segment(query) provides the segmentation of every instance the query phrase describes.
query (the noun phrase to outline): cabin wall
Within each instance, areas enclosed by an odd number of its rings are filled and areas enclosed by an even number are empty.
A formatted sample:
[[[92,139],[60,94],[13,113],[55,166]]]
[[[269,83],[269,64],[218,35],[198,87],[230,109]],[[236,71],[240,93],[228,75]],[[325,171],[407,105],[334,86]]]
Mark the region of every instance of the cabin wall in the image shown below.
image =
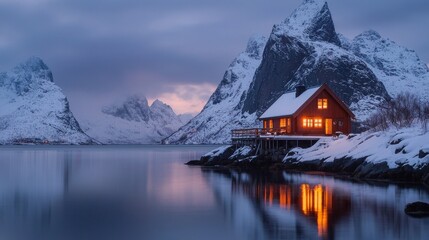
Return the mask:
[[[326,123],[325,119],[330,118],[332,119],[332,132],[340,131],[346,134],[350,133],[351,124],[351,120],[349,115],[333,97],[325,90],[324,90],[306,106],[306,108],[296,117],[295,122],[295,133],[301,135],[325,135],[325,131]],[[303,127],[303,118],[312,118],[314,122],[315,118],[322,119],[322,125],[320,128],[312,127]],[[318,109],[318,99],[328,99],[328,109]]]
[[[314,135],[318,136],[322,135],[326,135],[326,119],[328,118],[332,119],[332,133],[340,131],[348,135],[351,131],[351,118],[346,110],[344,110],[340,104],[324,89],[321,93],[306,105],[305,109],[302,110],[300,114],[296,116],[291,119],[292,126],[292,130],[290,134],[295,135]],[[269,120],[273,120],[273,129],[275,130],[280,128],[280,119],[288,117],[277,117],[275,118],[265,119],[267,124],[262,126],[269,129]],[[318,109],[318,99],[328,99],[328,105],[327,109]],[[303,118],[309,118],[313,119],[313,127],[303,127]],[[321,127],[314,127],[314,119],[322,119]],[[342,125],[339,123],[342,122]]]

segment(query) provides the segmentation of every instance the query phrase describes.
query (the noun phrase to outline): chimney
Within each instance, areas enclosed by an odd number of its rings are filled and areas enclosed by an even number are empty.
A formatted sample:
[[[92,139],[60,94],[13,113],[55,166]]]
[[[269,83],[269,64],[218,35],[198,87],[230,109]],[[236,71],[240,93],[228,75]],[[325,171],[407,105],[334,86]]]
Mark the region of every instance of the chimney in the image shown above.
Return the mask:
[[[304,85],[297,85],[296,88],[296,98],[300,96],[302,93],[306,91],[306,86]]]

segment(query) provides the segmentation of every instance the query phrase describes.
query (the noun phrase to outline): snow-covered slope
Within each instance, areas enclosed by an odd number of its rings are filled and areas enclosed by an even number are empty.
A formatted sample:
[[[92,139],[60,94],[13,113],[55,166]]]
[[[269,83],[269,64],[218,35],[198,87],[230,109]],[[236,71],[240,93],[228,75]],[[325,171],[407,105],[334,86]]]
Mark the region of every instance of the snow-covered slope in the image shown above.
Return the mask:
[[[44,62],[40,58],[33,57],[14,68],[9,72],[0,73],[0,144],[35,143],[44,143],[42,142],[69,144],[89,144],[94,141],[84,133],[70,110],[68,101],[60,89],[53,81],[53,77],[51,72]]]
[[[415,52],[399,45],[388,39],[382,37],[376,32],[372,30],[363,33],[355,37],[351,44],[351,48],[354,54],[362,58],[370,67],[377,77],[385,86],[391,96],[394,97],[402,91],[406,91],[418,94],[422,100],[429,100],[429,71],[427,65],[421,61]]]
[[[324,162],[332,162],[336,159],[350,159],[354,160],[365,159],[365,162],[375,164],[386,163],[389,168],[397,168],[406,164],[416,169],[428,164],[429,156],[429,133],[423,131],[419,125],[414,127],[400,129],[392,128],[384,132],[365,132],[356,136],[348,137],[345,136],[339,139],[323,139],[310,148],[306,149],[297,148],[293,149],[289,156],[286,156],[284,161],[294,160],[303,161],[324,160]]]
[[[266,42],[265,37],[254,37],[250,38],[245,52],[241,53],[230,65],[217,89],[210,98],[200,114],[198,115],[172,135],[165,140],[166,143],[181,143],[185,144],[202,143],[225,143],[225,136],[230,136],[231,129],[238,128],[256,127],[258,124],[256,114],[241,114],[242,106],[254,74],[261,61],[263,48]]]
[[[127,98],[122,104],[115,104],[105,107],[99,112],[93,115],[88,119],[81,119],[82,128],[91,136],[103,143],[108,144],[138,144],[159,143],[162,139],[171,134],[184,124],[190,119],[185,116],[183,119],[175,114],[171,107],[156,99],[149,107],[147,99],[143,96],[139,96],[135,95]]]

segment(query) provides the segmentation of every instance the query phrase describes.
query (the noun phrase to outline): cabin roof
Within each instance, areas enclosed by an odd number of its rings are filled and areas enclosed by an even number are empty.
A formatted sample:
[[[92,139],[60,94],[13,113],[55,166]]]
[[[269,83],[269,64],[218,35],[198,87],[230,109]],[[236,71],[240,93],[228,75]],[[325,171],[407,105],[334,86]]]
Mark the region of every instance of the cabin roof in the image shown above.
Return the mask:
[[[292,115],[305,103],[324,85],[320,86],[309,88],[297,97],[295,91],[285,93],[268,108],[260,117],[260,119]]]

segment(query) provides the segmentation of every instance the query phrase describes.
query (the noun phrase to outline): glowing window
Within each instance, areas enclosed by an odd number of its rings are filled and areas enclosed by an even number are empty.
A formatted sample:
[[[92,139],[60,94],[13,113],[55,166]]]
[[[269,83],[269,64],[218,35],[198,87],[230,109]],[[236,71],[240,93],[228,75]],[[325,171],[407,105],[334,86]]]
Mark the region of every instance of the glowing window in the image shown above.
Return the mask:
[[[273,126],[273,120],[269,120],[269,128],[271,128],[272,130]]]
[[[263,122],[264,128],[267,128],[267,121],[265,119]]]
[[[280,121],[280,127],[282,128],[286,127],[286,118],[281,118]]]
[[[312,128],[313,126],[313,119],[311,118],[304,118],[303,121],[303,127],[305,127]]]
[[[323,127],[322,126],[322,119],[314,119],[314,127],[319,128]]]
[[[326,99],[318,99],[318,109],[327,109],[328,107],[328,100]]]

